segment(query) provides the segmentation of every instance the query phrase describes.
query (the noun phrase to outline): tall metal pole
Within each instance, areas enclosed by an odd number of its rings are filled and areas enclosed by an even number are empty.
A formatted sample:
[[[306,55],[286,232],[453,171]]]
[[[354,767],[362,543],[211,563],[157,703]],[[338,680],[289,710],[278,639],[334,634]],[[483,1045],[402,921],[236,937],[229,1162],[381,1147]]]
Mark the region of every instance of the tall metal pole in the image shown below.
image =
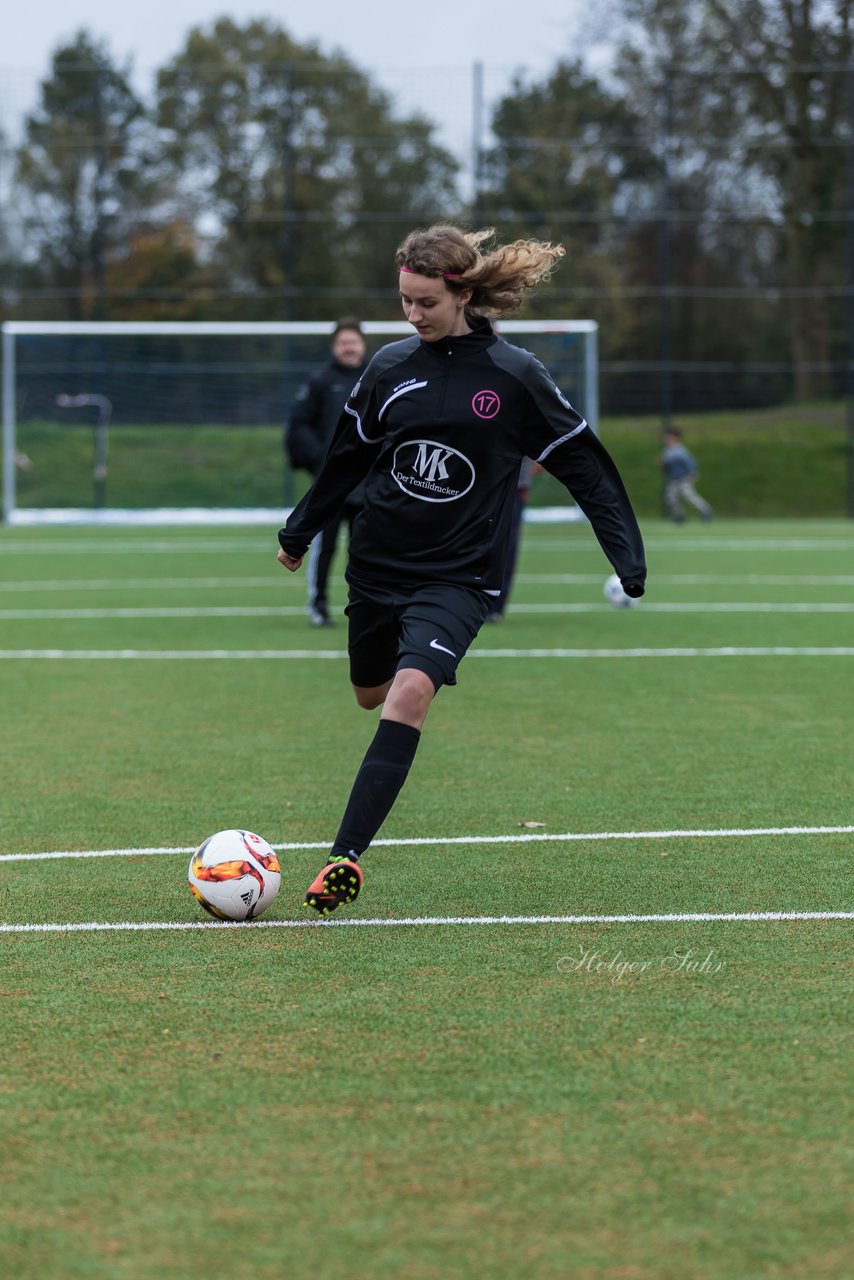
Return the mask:
[[[295,279],[296,255],[295,236],[296,232],[295,211],[295,155],[293,141],[294,85],[292,64],[284,64],[283,69],[283,79],[286,117],[282,125],[282,189],[281,262],[283,277],[283,317],[289,320],[295,317]]]
[[[7,523],[11,519],[16,503],[15,444],[15,334],[4,325],[2,335],[2,391],[3,413],[3,518]]]
[[[294,140],[294,64],[288,63],[283,66],[283,81],[286,117],[283,123],[281,147],[282,181],[282,220],[280,238],[280,258],[283,280],[282,314],[285,320],[293,320],[296,313],[295,275],[297,258],[295,239],[296,234],[295,203],[296,174]],[[282,499],[285,510],[293,507],[295,500],[293,471],[283,448]],[[282,347],[283,354],[281,374],[283,391],[288,385],[289,346],[286,338]],[[283,427],[288,408],[283,394]]]
[[[599,415],[598,358],[598,324],[585,334],[585,349],[584,362],[585,366],[583,412],[586,419],[592,430],[598,434]]]
[[[473,65],[472,87],[473,91],[472,113],[472,214],[475,225],[479,225],[481,218],[481,198],[484,184],[483,165],[484,96],[484,64],[477,60]]]
[[[672,366],[673,358],[673,290],[672,267],[672,214],[673,192],[671,154],[673,143],[673,64],[667,64],[664,69],[662,137],[662,169],[659,241],[660,268],[660,410],[662,429],[667,430],[672,424],[673,380]]]
[[[846,377],[846,422],[845,465],[846,479],[845,508],[848,518],[854,518],[854,64],[849,64],[847,71],[848,125],[847,168],[847,219],[846,224],[847,272],[846,325],[847,348]]]
[[[91,318],[97,321],[105,319],[105,280],[106,218],[105,209],[106,187],[109,163],[108,152],[107,125],[105,106],[106,70],[99,57],[93,66],[93,112],[96,135],[95,139],[96,155],[94,193],[94,223],[91,241],[94,291],[94,302]]]

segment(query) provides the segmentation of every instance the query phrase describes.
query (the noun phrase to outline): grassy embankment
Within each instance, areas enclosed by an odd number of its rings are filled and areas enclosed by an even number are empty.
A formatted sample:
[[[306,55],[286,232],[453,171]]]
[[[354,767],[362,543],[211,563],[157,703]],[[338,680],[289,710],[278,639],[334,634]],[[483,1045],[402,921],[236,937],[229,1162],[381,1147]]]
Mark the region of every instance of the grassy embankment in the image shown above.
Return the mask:
[[[701,468],[699,488],[721,516],[841,516],[846,510],[845,406],[840,402],[785,406],[761,410],[681,415],[678,422]],[[151,427],[113,426],[110,431],[108,505],[113,507],[280,506],[303,492],[307,476],[297,474],[292,492],[286,489],[280,427]],[[93,505],[93,443],[91,430],[41,422],[21,425],[19,446],[33,464],[18,474],[18,505],[26,507]],[[661,430],[658,418],[604,418],[600,432],[618,464],[640,515],[651,516],[661,513],[661,478],[658,464]],[[563,487],[546,475],[537,481],[531,500],[538,505],[561,505],[565,497]]]

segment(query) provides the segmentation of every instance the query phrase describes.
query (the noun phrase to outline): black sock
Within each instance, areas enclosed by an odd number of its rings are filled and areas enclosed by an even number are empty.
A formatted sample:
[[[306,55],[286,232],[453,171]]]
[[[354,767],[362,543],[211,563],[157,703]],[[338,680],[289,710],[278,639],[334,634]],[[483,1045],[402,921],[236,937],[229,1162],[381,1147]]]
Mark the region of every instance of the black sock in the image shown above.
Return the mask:
[[[330,855],[337,858],[343,855],[355,860],[367,849],[393,806],[410,770],[421,736],[420,731],[411,726],[396,721],[381,719],[374,737],[367,751],[353,785],[343,818]]]

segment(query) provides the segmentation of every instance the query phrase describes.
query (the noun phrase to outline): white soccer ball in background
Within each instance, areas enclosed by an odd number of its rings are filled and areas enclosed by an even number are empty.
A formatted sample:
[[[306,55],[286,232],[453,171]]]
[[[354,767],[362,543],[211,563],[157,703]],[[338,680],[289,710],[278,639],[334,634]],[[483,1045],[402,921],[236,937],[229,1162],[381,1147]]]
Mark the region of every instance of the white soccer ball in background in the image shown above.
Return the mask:
[[[626,608],[635,606],[636,600],[625,593],[619,578],[616,574],[612,574],[604,583],[603,592],[610,604],[616,608]]]
[[[248,920],[257,918],[270,906],[279,890],[281,879],[280,861],[276,852],[262,837],[244,829],[230,829],[213,834],[201,844],[190,861],[188,876],[191,893],[206,911],[218,918],[233,920]]]

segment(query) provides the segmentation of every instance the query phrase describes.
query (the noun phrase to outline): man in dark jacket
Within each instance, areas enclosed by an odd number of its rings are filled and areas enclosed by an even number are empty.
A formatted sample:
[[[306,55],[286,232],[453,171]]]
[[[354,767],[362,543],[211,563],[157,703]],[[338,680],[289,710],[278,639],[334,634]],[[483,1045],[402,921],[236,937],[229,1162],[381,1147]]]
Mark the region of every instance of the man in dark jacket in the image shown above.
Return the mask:
[[[285,447],[292,467],[307,469],[314,478],[318,475],[345,403],[366,367],[365,342],[358,320],[345,317],[337,323],[331,339],[331,357],[325,365],[314,372],[299,389],[285,437]],[[351,534],[354,519],[363,505],[364,485],[360,484],[349,496],[337,515],[322,530],[312,548],[307,569],[309,618],[314,626],[333,626],[328,603],[328,579],[341,525],[345,521]]]

